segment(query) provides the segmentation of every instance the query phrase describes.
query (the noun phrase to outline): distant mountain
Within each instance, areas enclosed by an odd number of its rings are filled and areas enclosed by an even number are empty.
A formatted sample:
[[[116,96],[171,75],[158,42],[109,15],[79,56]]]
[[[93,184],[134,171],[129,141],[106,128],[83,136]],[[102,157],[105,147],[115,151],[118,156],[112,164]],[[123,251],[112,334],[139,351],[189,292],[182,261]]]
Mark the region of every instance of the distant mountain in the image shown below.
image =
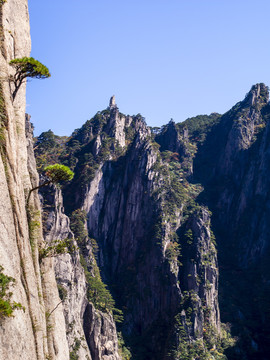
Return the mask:
[[[36,147],[37,161],[42,169],[42,163],[60,162],[70,166],[75,172],[74,180],[63,188],[64,204],[72,222],[78,213],[84,214],[83,221],[86,230],[85,237],[77,243],[89,271],[95,279],[93,260],[98,265],[102,280],[106,283],[118,308],[123,312],[124,320],[119,327],[134,359],[177,359],[210,358],[223,359],[226,352],[229,359],[266,359],[268,354],[269,256],[268,233],[269,205],[269,130],[268,120],[270,113],[268,89],[264,84],[256,84],[243,101],[238,103],[224,115],[216,114],[198,116],[177,124],[172,121],[161,128],[148,128],[140,114],[131,117],[120,114],[114,100],[106,110],[99,112],[80,129],[75,130],[70,138],[59,138],[50,132],[44,133],[38,138]],[[87,287],[91,288],[93,280],[89,279]],[[99,250],[93,255],[95,245]],[[230,323],[234,340],[230,334]],[[89,300],[95,302],[94,297]]]

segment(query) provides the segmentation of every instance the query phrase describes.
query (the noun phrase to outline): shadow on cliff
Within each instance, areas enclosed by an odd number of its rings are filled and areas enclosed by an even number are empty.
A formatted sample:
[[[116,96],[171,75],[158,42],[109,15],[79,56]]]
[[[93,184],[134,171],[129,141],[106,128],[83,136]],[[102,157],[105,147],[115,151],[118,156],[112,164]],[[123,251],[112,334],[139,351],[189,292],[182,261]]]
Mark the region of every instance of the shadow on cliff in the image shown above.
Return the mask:
[[[194,161],[194,180],[203,184],[204,190],[197,199],[202,204],[207,205],[212,212],[212,227],[217,240],[219,269],[220,269],[219,294],[221,317],[221,322],[228,322],[232,324],[232,335],[239,337],[235,347],[227,351],[228,359],[266,360],[270,351],[270,314],[269,310],[270,280],[270,265],[269,232],[267,224],[270,217],[270,204],[269,190],[260,195],[256,194],[260,182],[263,178],[268,184],[269,170],[260,167],[262,148],[266,153],[270,139],[265,129],[256,135],[256,139],[249,148],[234,154],[230,164],[226,164],[221,162],[233,121],[229,113],[209,133],[204,144],[199,148]]]

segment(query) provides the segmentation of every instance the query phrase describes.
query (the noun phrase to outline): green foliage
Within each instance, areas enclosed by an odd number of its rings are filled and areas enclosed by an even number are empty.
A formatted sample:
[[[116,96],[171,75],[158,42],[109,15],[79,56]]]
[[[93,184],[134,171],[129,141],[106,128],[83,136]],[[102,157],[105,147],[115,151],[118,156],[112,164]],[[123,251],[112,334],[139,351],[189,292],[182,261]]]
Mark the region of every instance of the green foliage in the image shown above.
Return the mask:
[[[150,126],[151,133],[155,135],[159,134],[161,130],[161,128],[159,127],[152,127]]]
[[[177,212],[181,213],[184,208],[184,216],[188,215],[186,209],[189,209],[190,214],[194,209],[198,207],[195,201],[196,198],[203,188],[200,184],[192,184],[187,179],[187,174],[179,162],[179,154],[168,151],[163,151],[161,154],[161,158],[157,160],[152,169],[156,174],[158,180],[159,178],[160,185],[154,193],[155,200],[162,199],[163,204],[162,213],[162,218],[173,223]]]
[[[11,82],[12,80],[15,86],[15,89],[13,93],[13,98],[14,100],[18,90],[23,82],[27,77],[31,78],[44,79],[50,77],[51,75],[47,67],[41,63],[37,60],[31,57],[25,57],[21,58],[18,58],[11,60],[9,64],[13,67],[15,68],[15,73],[13,77],[12,75]]]
[[[125,342],[124,340],[121,332],[119,332],[117,333],[118,337],[118,342],[119,354],[122,360],[131,360],[132,356],[129,348],[125,346]]]
[[[185,236],[184,234],[187,244],[191,245],[192,244],[194,240],[193,238],[193,234],[191,229],[188,229],[185,234]]]
[[[49,178],[51,182],[56,183],[60,182],[61,181],[68,181],[72,180],[74,176],[74,172],[68,167],[64,165],[58,164],[53,164],[55,165],[50,165],[44,168],[45,173],[48,178]]]
[[[232,337],[231,332],[231,325],[228,323],[224,324],[223,322],[221,325],[221,330],[220,335],[218,339],[217,349],[222,352],[223,351],[234,346],[236,343],[238,339],[234,337]]]
[[[115,307],[115,302],[106,284],[102,281],[100,273],[95,257],[91,259],[91,266],[87,265],[86,261],[83,255],[85,248],[85,244],[89,241],[88,234],[85,226],[86,216],[86,212],[80,209],[77,209],[72,213],[71,218],[71,229],[73,232],[78,243],[81,253],[80,257],[81,263],[84,269],[87,282],[88,286],[87,296],[89,301],[92,302],[95,308],[103,312],[112,312],[116,322],[123,322],[123,312]],[[97,242],[93,239],[89,239],[92,246],[92,253],[96,256],[98,251],[98,247]]]
[[[2,150],[5,146],[5,139],[6,139],[4,127],[2,125],[0,128],[0,148],[2,153]]]
[[[165,255],[168,260],[171,261],[177,260],[181,254],[181,245],[176,242],[170,242],[167,247],[166,250]]]
[[[13,293],[9,291],[9,288],[14,285],[15,281],[16,280],[12,277],[8,276],[3,273],[4,268],[0,265],[0,320],[7,317],[12,317],[15,309],[23,309],[24,311],[24,307],[19,303],[13,302],[11,300]]]
[[[43,131],[37,139],[35,146],[47,151],[55,147],[57,143],[56,140],[56,136],[53,132],[52,130],[47,130],[49,131],[44,132]]]
[[[10,65],[11,65],[15,68],[17,76],[25,78],[28,77],[42,79],[50,77],[51,75],[47,67],[32,57],[25,57],[21,58],[17,58],[10,61]]]
[[[98,170],[99,166],[99,162],[97,158],[96,158],[90,153],[85,153],[83,157],[82,156],[80,160],[81,160],[79,165],[81,170],[79,175],[78,176],[78,183],[82,186],[89,183],[94,179],[96,171]],[[100,155],[99,160],[102,161],[102,159]]]
[[[80,340],[77,338],[76,337],[74,343],[72,347],[72,351],[70,353],[70,360],[79,360],[78,350],[80,349],[81,345],[81,340]]]
[[[60,299],[63,301],[66,299],[67,295],[67,291],[62,285],[58,284],[57,285]]]
[[[161,153],[162,159],[156,161],[156,162],[152,170],[156,172],[158,178],[162,181],[161,185],[155,192],[154,196],[162,198],[163,202],[163,216],[173,219],[177,210],[181,208],[188,198],[188,192],[187,183],[184,178],[178,162],[172,152],[166,151]]]
[[[96,259],[93,259],[92,268],[92,273],[88,270],[86,262],[82,255],[80,256],[82,267],[83,265],[88,286],[87,297],[90,302],[92,302],[95,308],[103,312],[112,312],[115,322],[123,322],[123,312],[119,309],[115,308],[115,302],[109,290],[108,289],[106,284],[104,284],[101,278],[99,269],[96,263]]]
[[[28,227],[29,233],[29,239],[32,253],[33,259],[35,256],[35,251],[38,237],[40,236],[40,225],[41,227],[40,220],[40,211],[34,211],[32,207],[28,207],[27,210]]]
[[[88,233],[85,226],[86,218],[86,213],[84,210],[78,209],[74,211],[73,211],[70,218],[70,227],[75,236],[76,240],[77,241],[79,245],[84,244],[88,237]]]
[[[94,304],[95,308],[104,312],[109,312],[113,310],[115,306],[115,302],[112,297],[112,296],[107,288],[107,286],[103,283],[97,270],[95,272],[95,276],[87,276],[87,281],[89,286],[88,289],[88,299]]]
[[[65,144],[69,138],[65,136],[58,136],[54,134],[50,129],[48,131],[41,133],[39,137],[36,140],[34,148],[37,165],[37,170],[43,170],[43,166],[50,165],[57,163],[64,163],[67,155],[65,152]]]
[[[93,138],[95,136],[98,134],[103,132],[109,118],[110,118],[110,114],[111,113],[106,110],[100,112],[97,112],[95,115],[91,120],[87,120],[86,122],[80,129],[76,129],[72,134],[70,142],[73,142],[75,140],[79,142],[80,146],[81,147],[82,147],[89,143]],[[69,147],[72,144],[68,143]]]
[[[37,162],[38,170],[42,170],[46,163],[49,165],[59,163],[69,166],[74,171],[76,167],[76,175],[70,187],[74,187],[84,189],[86,185],[93,180],[97,170],[104,162],[109,161],[116,162],[116,160],[126,152],[127,147],[119,147],[115,139],[111,135],[110,128],[108,124],[111,115],[109,110],[105,110],[96,114],[92,119],[87,121],[80,129],[76,129],[72,134],[70,138],[57,136],[50,130],[41,134],[38,138],[35,144],[35,154],[37,158]],[[126,143],[129,144],[133,140],[136,133],[136,128],[135,123],[142,117],[133,117],[130,126],[125,127],[126,137]],[[73,191],[69,189],[70,194],[66,199],[67,203],[75,201],[72,197]],[[97,136],[100,136],[101,142],[101,147],[96,151],[96,144]],[[66,205],[66,210],[69,211],[67,204]]]
[[[33,188],[29,191],[26,203],[27,205],[27,209],[29,206],[29,202],[31,193],[35,190],[37,190],[52,183],[58,183],[62,181],[71,181],[74,175],[73,171],[68,167],[64,165],[58,164],[53,164],[55,165],[50,165],[44,168],[45,173],[47,177],[50,180],[47,180],[41,184]]]
[[[121,323],[125,320],[124,319],[123,311],[119,309],[114,306],[112,309],[113,314],[113,318],[116,323]]]
[[[221,115],[217,113],[213,113],[209,115],[199,115],[195,117],[189,118],[183,122],[177,124],[178,129],[181,133],[185,128],[187,128],[189,133],[189,137],[192,142],[195,142],[201,144],[205,141],[207,135],[210,131],[214,125],[215,125],[219,122]]]
[[[185,360],[202,359],[206,360],[211,359],[226,360],[227,358],[224,354],[224,352],[227,348],[235,345],[235,340],[230,333],[230,326],[227,324],[221,324],[221,328],[220,333],[210,320],[210,315],[211,309],[207,307],[203,306],[203,332],[201,337],[200,333],[196,335],[197,339],[191,339],[189,335],[189,329],[192,324],[192,317],[197,308],[199,299],[197,295],[194,291],[184,291],[181,303],[182,308],[185,309],[185,317],[182,316],[182,313],[178,313],[175,317],[175,329],[179,337],[178,345],[170,354],[174,360]]]
[[[39,258],[40,262],[43,258],[50,257],[54,257],[68,252],[70,253],[75,252],[76,248],[73,243],[73,241],[74,240],[66,238],[68,239],[61,240],[57,240],[53,241],[50,245],[43,248],[39,249]]]
[[[5,136],[7,125],[7,113],[4,98],[2,84],[0,84],[0,152],[1,152],[3,156],[5,152],[6,136]]]
[[[177,349],[177,350],[172,353],[173,357],[174,360],[195,360],[193,359],[208,360],[212,359],[219,360],[227,360],[226,356],[221,353],[220,353],[215,349],[214,348],[210,350],[205,349],[204,344],[202,339],[197,339],[199,340],[191,341],[181,341]]]

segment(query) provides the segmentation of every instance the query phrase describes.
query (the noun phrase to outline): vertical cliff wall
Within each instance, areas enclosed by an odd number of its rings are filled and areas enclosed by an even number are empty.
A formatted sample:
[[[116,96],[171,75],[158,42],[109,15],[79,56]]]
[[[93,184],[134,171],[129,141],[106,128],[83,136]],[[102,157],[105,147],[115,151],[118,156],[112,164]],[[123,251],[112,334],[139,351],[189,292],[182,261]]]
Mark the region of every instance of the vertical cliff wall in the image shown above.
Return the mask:
[[[0,109],[1,113],[0,142],[0,224],[1,228],[0,241],[0,283],[1,287],[0,302],[0,359],[65,360],[69,359],[104,360],[119,360],[118,349],[118,340],[114,321],[111,314],[97,311],[87,298],[87,284],[84,267],[82,267],[76,241],[69,227],[69,220],[63,212],[61,190],[51,187],[43,201],[43,210],[40,205],[40,199],[37,191],[33,191],[28,198],[30,190],[38,185],[39,181],[33,149],[33,131],[29,115],[25,115],[25,83],[22,84],[14,99],[12,98],[13,84],[10,80],[15,71],[8,63],[15,58],[28,57],[30,53],[30,42],[27,0],[9,0],[0,4],[1,27],[0,82]],[[69,246],[60,254],[54,254],[55,242],[69,240]]]
[[[73,290],[67,285],[74,280],[67,278],[67,271],[63,271],[69,262],[70,274],[77,273],[81,266],[73,253],[56,259],[57,282],[67,291],[67,298],[64,302],[66,323],[74,325],[69,335],[69,344],[74,343],[76,330],[81,334],[79,317],[83,318],[83,331],[92,357],[106,355],[98,351],[91,333],[99,333],[98,327],[94,329],[93,305],[104,310],[98,314],[106,323],[104,311],[109,312],[105,300],[101,300],[104,289],[98,281],[99,275],[93,258],[96,257],[103,280],[109,287],[118,307],[124,312],[124,321],[119,327],[127,344],[131,349],[134,359],[179,359],[186,355],[206,356],[224,350],[220,344],[223,333],[220,326],[218,299],[218,269],[214,237],[211,232],[210,214],[207,209],[196,204],[194,200],[201,190],[200,185],[188,182],[192,172],[192,160],[194,156],[194,147],[189,141],[187,130],[179,135],[174,123],[169,124],[171,131],[165,130],[158,138],[162,146],[162,150],[141,116],[126,116],[120,113],[114,102],[105,110],[96,114],[94,118],[86,122],[81,129],[76,130],[68,141],[63,143],[51,133],[44,133],[38,141],[37,155],[40,167],[45,158],[65,163],[74,169],[75,176],[71,183],[64,187],[64,204],[72,220],[81,216],[80,232],[75,235],[86,277],[87,288]],[[55,223],[48,231],[62,238],[66,232]],[[81,301],[71,310],[71,299],[82,293]],[[82,315],[71,318],[77,306]],[[52,212],[56,214],[58,206],[54,205]],[[48,147],[47,136],[53,145]],[[86,296],[92,304],[86,305]],[[47,217],[52,222],[53,214]],[[106,353],[110,354],[111,350],[107,348]],[[77,275],[77,287],[80,283]]]
[[[9,63],[10,59],[28,56],[30,51],[29,20],[26,0],[9,0],[0,5],[1,28],[0,79],[0,192],[1,196],[0,211],[0,279],[8,281],[6,294],[2,294],[2,299],[11,312],[0,312],[0,359],[65,360],[69,359],[106,360],[130,359],[130,351],[123,346],[119,351],[114,317],[121,320],[122,314],[118,307],[124,312],[124,320],[120,328],[133,353],[133,358],[142,360],[153,359],[157,360],[218,356],[223,350],[224,328],[220,325],[218,298],[218,269],[215,243],[211,228],[210,211],[195,202],[202,189],[200,185],[191,182],[195,149],[186,130],[180,132],[172,121],[156,138],[139,114],[133,117],[120,114],[113,97],[109,107],[77,130],[63,146],[58,160],[67,164],[75,170],[75,179],[64,188],[64,202],[73,224],[73,233],[70,228],[69,218],[64,214],[61,191],[52,187],[43,192],[43,209],[37,192],[32,192],[28,202],[29,190],[38,185],[39,179],[36,169],[32,145],[32,129],[29,116],[25,116],[25,83],[12,100],[13,83],[9,81],[14,72]],[[262,92],[256,90],[251,100],[254,109],[248,115],[254,128],[261,125],[256,100]],[[228,147],[225,158],[218,157],[219,164],[225,164],[230,174],[231,158],[237,149]],[[245,149],[253,134],[241,132]],[[228,138],[233,140],[240,130],[234,127]],[[83,220],[74,226],[77,214],[84,214]],[[58,243],[65,242],[64,251],[58,251]],[[266,167],[267,157],[261,166]],[[111,295],[104,283],[111,289]],[[257,183],[262,184],[263,178]]]
[[[41,190],[42,197],[43,219],[43,231],[45,235],[45,245],[44,250],[51,248],[45,256],[41,256],[43,266],[47,263],[53,264],[58,290],[56,294],[53,287],[49,287],[50,295],[47,305],[54,309],[53,302],[57,308],[51,314],[50,322],[53,327],[51,332],[54,339],[55,348],[60,346],[58,332],[54,333],[54,324],[59,324],[59,317],[64,315],[65,319],[65,331],[69,346],[70,354],[70,359],[106,360],[119,360],[118,347],[118,339],[115,324],[111,313],[99,311],[88,300],[89,285],[86,276],[83,259],[83,255],[80,251],[78,244],[70,228],[70,220],[64,213],[63,203],[61,190],[52,185],[49,188]],[[93,257],[91,244],[86,240],[84,252],[85,258],[85,262],[90,262]],[[58,242],[63,242],[67,244],[64,250],[58,253],[53,250]],[[59,292],[61,300],[59,300],[58,292]]]
[[[13,88],[9,80],[14,71],[9,64],[9,60],[30,55],[30,42],[28,8],[27,0],[11,0],[1,3],[1,32],[0,75],[1,82],[0,91],[1,114],[0,183],[1,189],[0,222],[1,226],[0,239],[0,264],[3,268],[2,273],[16,280],[10,284],[8,291],[12,291],[12,296],[9,302],[14,308],[11,318],[2,313],[0,327],[0,359],[68,359],[68,347],[65,343],[65,330],[63,333],[64,322],[58,321],[57,341],[59,345],[58,350],[52,347],[49,331],[47,315],[50,311],[50,306],[46,307],[46,300],[50,295],[49,291],[57,291],[52,266],[46,266],[41,269],[38,260],[38,248],[42,243],[40,208],[38,194],[32,193],[27,210],[26,198],[30,189],[39,183],[38,176],[36,172],[32,146],[32,141],[26,138],[26,133],[31,136],[31,129],[28,122],[25,129],[25,83],[21,86],[14,101],[11,96]],[[14,305],[15,302],[21,304],[21,308]],[[42,272],[46,272],[46,277],[42,276]]]
[[[223,115],[207,135],[206,140],[199,148],[194,162],[194,177],[204,185],[204,190],[201,195],[201,201],[209,206],[213,214],[213,227],[217,240],[219,251],[220,279],[221,318],[232,323],[232,330],[239,338],[237,345],[228,355],[232,359],[266,359],[269,352],[269,320],[268,311],[269,285],[269,236],[268,230],[269,208],[269,115],[269,95],[268,88],[263,84],[255,84],[243,101],[239,102],[229,111]]]

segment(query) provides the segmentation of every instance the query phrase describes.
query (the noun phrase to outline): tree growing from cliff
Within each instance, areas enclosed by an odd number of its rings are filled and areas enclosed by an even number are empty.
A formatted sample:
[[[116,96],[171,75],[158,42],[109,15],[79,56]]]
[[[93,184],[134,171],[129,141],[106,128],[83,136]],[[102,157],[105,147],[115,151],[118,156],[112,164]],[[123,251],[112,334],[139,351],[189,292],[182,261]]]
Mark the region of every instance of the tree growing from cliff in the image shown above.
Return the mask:
[[[22,84],[26,79],[27,78],[31,78],[44,79],[50,77],[51,75],[47,67],[32,57],[24,57],[22,58],[18,58],[11,60],[9,64],[13,67],[15,68],[15,74],[11,77],[11,81],[13,82],[15,87],[12,95],[14,100],[19,89]]]
[[[24,311],[24,307],[19,303],[13,302],[12,303],[11,298],[13,294],[10,290],[10,287],[15,284],[15,279],[11,277],[4,274],[3,272],[4,268],[0,265],[0,320],[6,317],[12,317],[13,315],[13,311],[16,309],[23,309]]]
[[[50,165],[44,168],[45,173],[48,178],[49,178],[48,182],[51,183],[58,183],[62,181],[71,181],[74,176],[74,172],[68,167],[64,165],[58,164],[53,164],[55,165]]]
[[[47,178],[48,179],[38,186],[35,187],[30,190],[28,196],[27,201],[27,205],[28,205],[31,193],[35,190],[39,189],[43,187],[53,183],[55,184],[64,181],[68,181],[72,180],[74,176],[74,172],[68,167],[64,165],[60,164],[53,164],[55,165],[50,165],[44,168],[45,174]]]

